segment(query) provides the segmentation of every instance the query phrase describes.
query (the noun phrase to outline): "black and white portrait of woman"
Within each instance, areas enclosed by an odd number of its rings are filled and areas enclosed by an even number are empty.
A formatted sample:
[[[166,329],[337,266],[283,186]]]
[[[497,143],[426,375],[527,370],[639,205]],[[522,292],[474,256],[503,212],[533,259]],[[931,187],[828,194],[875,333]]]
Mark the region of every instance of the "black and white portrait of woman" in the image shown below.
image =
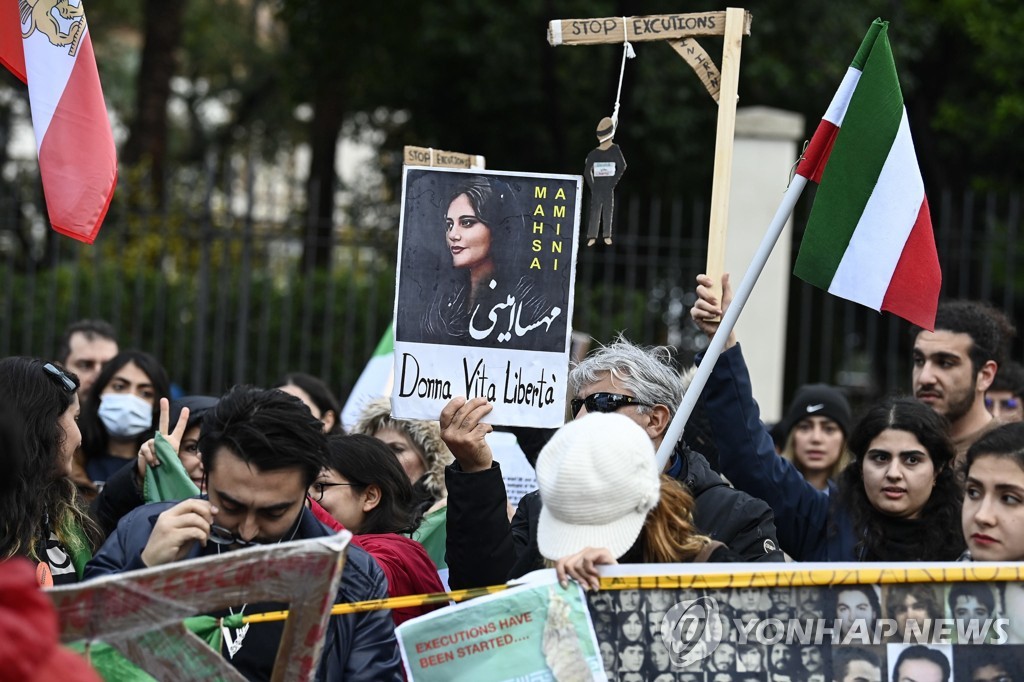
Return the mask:
[[[561,352],[565,348],[570,309],[569,303],[572,225],[568,218],[562,235],[555,234],[556,228],[547,214],[554,210],[552,188],[542,204],[536,197],[536,187],[550,184],[546,179],[426,170],[409,170],[406,180],[396,336],[400,341]],[[560,269],[547,252],[549,243],[561,235],[569,246]]]

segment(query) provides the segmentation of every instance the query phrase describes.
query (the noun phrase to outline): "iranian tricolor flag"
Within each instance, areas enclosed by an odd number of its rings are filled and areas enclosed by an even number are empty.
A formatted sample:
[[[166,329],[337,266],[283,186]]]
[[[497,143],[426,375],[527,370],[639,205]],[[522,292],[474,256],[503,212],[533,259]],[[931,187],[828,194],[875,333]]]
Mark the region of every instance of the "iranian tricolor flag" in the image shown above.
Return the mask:
[[[394,375],[394,338],[393,325],[389,325],[368,362],[349,395],[343,408],[341,417],[344,428],[349,430],[354,427],[367,403],[379,397],[389,396],[392,391]]]
[[[0,62],[27,84],[41,176],[50,222],[56,231],[87,243],[93,243],[105,216],[116,185],[117,165],[115,149],[83,6],[80,0],[39,0],[35,2],[0,0]]]
[[[812,139],[796,172],[808,179],[820,183],[793,274],[833,294],[878,310],[888,311],[932,331],[941,287],[941,276],[928,205],[910,131],[904,103],[887,34],[888,22],[875,20]]]

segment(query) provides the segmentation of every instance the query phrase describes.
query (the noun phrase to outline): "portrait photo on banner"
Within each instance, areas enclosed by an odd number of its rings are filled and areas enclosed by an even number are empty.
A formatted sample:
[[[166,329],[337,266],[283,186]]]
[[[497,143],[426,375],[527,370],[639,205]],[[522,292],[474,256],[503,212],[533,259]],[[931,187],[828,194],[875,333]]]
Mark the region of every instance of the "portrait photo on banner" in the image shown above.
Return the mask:
[[[435,419],[452,396],[484,397],[495,406],[487,421],[496,425],[559,426],[564,420],[582,178],[578,176],[406,167],[403,183],[395,309],[395,377],[393,398],[395,417]]]

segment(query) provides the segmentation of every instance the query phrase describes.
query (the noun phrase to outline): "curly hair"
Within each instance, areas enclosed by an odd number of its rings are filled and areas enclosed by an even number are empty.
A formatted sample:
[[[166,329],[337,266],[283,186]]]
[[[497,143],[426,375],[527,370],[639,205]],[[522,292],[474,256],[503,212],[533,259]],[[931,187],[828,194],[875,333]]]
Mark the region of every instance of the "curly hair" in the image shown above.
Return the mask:
[[[445,467],[454,461],[454,457],[441,437],[439,423],[432,420],[394,420],[391,415],[391,403],[389,398],[378,398],[367,403],[361,412],[357,422],[352,428],[351,433],[372,436],[383,430],[393,430],[406,436],[414,447],[426,466],[426,471],[419,481],[414,482],[414,489],[429,499],[431,504],[447,496],[445,484]]]
[[[7,481],[7,491],[0,498],[0,560],[19,555],[39,559],[40,544],[49,518],[49,528],[72,553],[95,547],[99,538],[97,528],[77,505],[76,486],[58,470],[61,448],[67,436],[59,423],[60,416],[74,403],[75,394],[47,375],[42,360],[25,357],[10,357],[0,361],[0,401],[13,425],[6,436],[18,451],[10,454],[19,467]],[[86,533],[85,542],[93,547],[85,547],[76,528]],[[77,376],[65,371],[66,376],[74,381],[77,390]]]
[[[973,372],[977,374],[985,363],[991,360],[1002,367],[1009,353],[1009,346],[1017,331],[1005,314],[985,301],[951,300],[943,302],[938,306],[935,323],[935,330],[967,334],[972,340],[969,355],[971,359]],[[915,338],[923,329],[915,327],[912,331]]]
[[[953,465],[956,452],[948,435],[948,421],[928,406],[909,397],[889,397],[870,408],[853,431],[848,441],[848,447],[853,459],[841,474],[838,482],[840,506],[850,511],[854,529],[858,532],[857,556],[879,557],[886,555],[886,532],[893,518],[873,507],[864,489],[863,468],[865,455],[872,441],[886,429],[905,431],[915,436],[928,453],[935,470],[935,484],[920,516],[929,520],[924,524],[914,552],[919,560],[956,559],[965,547],[960,521],[963,492]]]

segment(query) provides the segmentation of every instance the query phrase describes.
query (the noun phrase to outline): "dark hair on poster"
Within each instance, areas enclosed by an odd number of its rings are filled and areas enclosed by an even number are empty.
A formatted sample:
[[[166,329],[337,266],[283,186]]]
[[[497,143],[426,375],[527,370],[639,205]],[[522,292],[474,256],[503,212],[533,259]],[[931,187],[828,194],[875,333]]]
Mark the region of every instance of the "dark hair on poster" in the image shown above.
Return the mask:
[[[407,170],[399,278],[396,341],[558,352],[565,352],[569,319],[576,193],[575,181],[567,179],[417,169]]]

